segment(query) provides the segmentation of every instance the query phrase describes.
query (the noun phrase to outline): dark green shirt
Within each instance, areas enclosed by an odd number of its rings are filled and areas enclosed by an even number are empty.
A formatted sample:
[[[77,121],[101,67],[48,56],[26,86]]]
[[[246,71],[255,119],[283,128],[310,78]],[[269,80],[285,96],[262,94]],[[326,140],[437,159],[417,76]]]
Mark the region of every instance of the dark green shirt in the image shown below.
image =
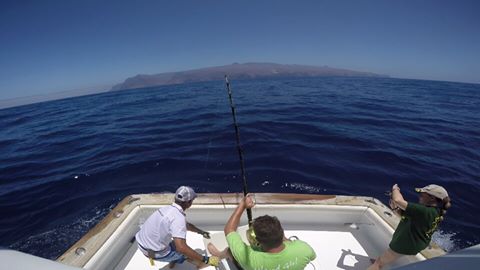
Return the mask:
[[[435,207],[430,207],[414,203],[408,203],[407,207],[404,212],[400,222],[394,233],[389,246],[395,252],[406,255],[415,255],[429,245],[433,233],[436,229],[440,221],[439,212]]]

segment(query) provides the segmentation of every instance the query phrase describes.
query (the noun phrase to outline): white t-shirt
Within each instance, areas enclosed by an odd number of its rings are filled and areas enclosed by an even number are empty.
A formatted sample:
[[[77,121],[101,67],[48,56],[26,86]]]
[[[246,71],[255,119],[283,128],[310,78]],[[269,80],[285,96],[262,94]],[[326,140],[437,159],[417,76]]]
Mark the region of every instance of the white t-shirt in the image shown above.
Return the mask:
[[[140,230],[135,236],[138,243],[143,247],[147,249],[150,249],[158,253],[158,256],[166,256],[170,251],[169,243],[171,242],[173,237],[178,238],[186,239],[186,218],[183,209],[178,204],[174,203],[172,205],[163,207],[155,211],[145,222],[140,228]]]

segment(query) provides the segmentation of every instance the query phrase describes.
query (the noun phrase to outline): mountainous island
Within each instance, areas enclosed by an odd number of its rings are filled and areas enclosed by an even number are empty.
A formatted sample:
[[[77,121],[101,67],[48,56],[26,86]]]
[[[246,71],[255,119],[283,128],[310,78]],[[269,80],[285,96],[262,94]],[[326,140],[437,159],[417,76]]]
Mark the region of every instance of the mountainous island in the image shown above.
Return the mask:
[[[226,74],[232,79],[238,80],[247,79],[269,78],[290,77],[310,77],[333,76],[378,77],[386,77],[388,76],[373,73],[334,68],[326,66],[312,66],[288,64],[289,65],[270,63],[247,63],[241,64],[235,63],[230,65],[212,67],[176,72],[172,72],[149,75],[140,74],[126,79],[123,83],[118,84],[112,87],[112,91],[128,89],[141,88],[153,86],[179,84],[194,82],[202,82],[207,81],[222,80]]]

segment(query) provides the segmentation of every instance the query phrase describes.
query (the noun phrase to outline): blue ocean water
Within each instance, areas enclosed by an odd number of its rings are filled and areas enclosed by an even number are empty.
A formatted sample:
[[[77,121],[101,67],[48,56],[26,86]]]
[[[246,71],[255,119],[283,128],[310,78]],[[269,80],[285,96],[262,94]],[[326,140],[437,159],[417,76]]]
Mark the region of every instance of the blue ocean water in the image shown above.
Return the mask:
[[[132,193],[174,192],[179,185],[191,185],[199,192],[241,192],[242,188],[231,113],[224,84],[218,81],[112,92],[35,104],[0,110],[0,245],[48,258],[55,259],[107,214],[124,197]],[[418,201],[413,188],[434,183],[446,186],[454,204],[433,240],[449,251],[480,243],[480,223],[477,200],[480,193],[480,85],[456,83],[382,78],[340,78],[331,77],[241,81],[232,81],[232,87],[245,157],[250,192],[278,192],[375,196],[386,203],[388,199],[383,193],[397,182],[407,200]]]

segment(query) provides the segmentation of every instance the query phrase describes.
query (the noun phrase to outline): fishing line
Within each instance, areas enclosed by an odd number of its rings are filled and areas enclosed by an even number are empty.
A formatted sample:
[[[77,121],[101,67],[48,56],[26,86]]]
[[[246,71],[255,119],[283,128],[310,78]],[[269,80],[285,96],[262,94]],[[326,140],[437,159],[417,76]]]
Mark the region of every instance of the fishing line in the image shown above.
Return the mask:
[[[209,163],[212,145],[214,134],[218,133],[217,129],[217,125],[213,124],[209,136],[209,140],[207,148],[207,152],[204,164],[204,169],[207,169],[208,163]],[[217,98],[214,104],[213,111],[214,116],[213,123],[220,123],[222,122],[217,119],[221,118],[219,117],[220,113],[220,107],[217,105],[221,102],[221,97],[217,95],[213,95]]]

